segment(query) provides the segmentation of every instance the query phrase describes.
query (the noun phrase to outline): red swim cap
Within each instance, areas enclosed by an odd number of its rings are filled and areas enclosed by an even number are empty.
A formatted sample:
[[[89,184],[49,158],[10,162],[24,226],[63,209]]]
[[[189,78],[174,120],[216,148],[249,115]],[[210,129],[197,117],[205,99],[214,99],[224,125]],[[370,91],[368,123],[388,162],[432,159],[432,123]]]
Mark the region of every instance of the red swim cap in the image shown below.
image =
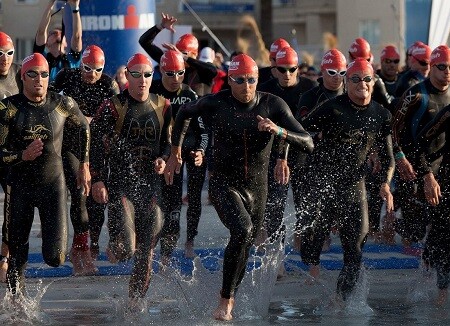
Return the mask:
[[[431,62],[430,61],[431,66],[438,64],[444,63],[445,64],[450,64],[450,48],[446,45],[441,45],[436,48],[435,48],[431,54],[430,58]]]
[[[131,56],[127,62],[127,69],[129,69],[135,65],[142,64],[150,65],[152,68],[152,64],[149,58],[146,56],[140,53],[136,53],[132,57]]]
[[[362,58],[357,58],[347,66],[347,73],[346,75],[350,78],[352,74],[359,72],[367,72],[371,74],[369,75],[373,75],[374,71],[373,70],[373,66],[366,59]]]
[[[336,49],[332,49],[328,51],[323,55],[323,56],[321,64],[321,69],[323,70],[327,69],[331,69],[339,71],[346,70],[346,65],[347,65],[345,56],[338,50]]]
[[[90,45],[86,47],[87,48],[83,51],[82,58],[82,63],[85,64],[93,64],[91,65],[99,64],[103,66],[104,66],[105,62],[105,58],[103,50],[99,47],[95,45]]]
[[[258,67],[255,61],[249,56],[245,54],[240,54],[236,56],[235,56],[231,62],[230,63],[228,71],[228,75],[239,75],[252,74],[256,72],[258,72]]]
[[[414,43],[410,45],[407,51],[407,54],[410,55],[411,55],[413,50],[416,46],[423,45],[424,43],[420,41],[415,41]]]
[[[277,52],[283,48],[288,47],[290,47],[290,45],[286,40],[282,38],[278,38],[271,44],[270,49],[270,58],[275,59],[276,59],[276,56]]]
[[[380,57],[381,60],[388,59],[400,59],[400,55],[397,49],[394,45],[389,45],[385,47],[382,49]]]
[[[354,59],[359,58],[363,58],[367,60],[369,60],[371,56],[370,47],[369,43],[363,38],[359,37],[361,38],[356,38],[349,48],[349,53],[351,58]]]
[[[183,34],[178,40],[175,45],[176,45],[177,49],[181,51],[182,52],[191,52],[196,54],[197,55],[198,54],[198,50],[199,44],[197,39],[194,35],[190,34]]]
[[[4,48],[13,49],[14,47],[12,39],[11,40],[10,36],[3,32],[0,32],[0,48]]]
[[[21,72],[22,75],[32,68],[33,67],[42,67],[48,70],[49,68],[48,63],[46,59],[42,54],[38,53],[32,53],[34,54],[30,55],[23,59],[22,63]]]
[[[184,70],[185,68],[185,63],[183,57],[183,55],[177,51],[173,50],[167,50],[163,55],[160,60],[160,66],[162,70],[167,71],[177,71]]]
[[[425,61],[426,62],[430,62],[431,50],[431,48],[427,45],[421,42],[417,42],[419,43],[415,43],[415,44],[411,50],[411,56],[412,56],[417,60]]]
[[[293,48],[289,47],[284,47],[276,53],[276,64],[279,65],[298,65],[298,56],[296,52]]]

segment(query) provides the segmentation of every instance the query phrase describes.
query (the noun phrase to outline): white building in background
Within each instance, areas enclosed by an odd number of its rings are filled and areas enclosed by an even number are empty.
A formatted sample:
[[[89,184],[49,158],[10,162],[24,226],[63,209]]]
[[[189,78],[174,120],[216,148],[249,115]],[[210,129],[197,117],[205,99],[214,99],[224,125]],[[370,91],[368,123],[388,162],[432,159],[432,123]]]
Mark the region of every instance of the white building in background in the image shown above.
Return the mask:
[[[324,35],[334,35],[337,47],[346,54],[348,47],[355,38],[361,36],[367,39],[372,46],[375,62],[379,62],[379,54],[382,47],[387,44],[394,44],[400,49],[402,54],[407,46],[404,35],[406,27],[405,8],[409,1],[419,0],[272,0],[272,13],[273,20],[272,33],[274,39],[280,37],[285,38],[301,53],[305,51],[315,57],[317,63],[329,43],[324,42]],[[260,22],[260,0],[186,0],[202,20],[230,52],[236,48],[236,34],[240,27],[244,34],[251,34],[252,30],[240,24],[241,16],[248,15],[254,17],[259,26],[267,22]],[[35,31],[48,0],[0,0],[0,29],[12,36],[16,43],[18,61],[31,52]],[[179,0],[156,0],[156,21],[159,21],[161,11],[177,17],[180,25],[192,25],[193,33],[199,38],[201,46],[208,46],[219,48],[200,23]],[[446,39],[440,33],[448,36],[450,25],[449,0],[421,0],[436,3],[431,13],[434,18],[447,15],[446,23],[433,24],[429,32],[434,34],[430,39]]]

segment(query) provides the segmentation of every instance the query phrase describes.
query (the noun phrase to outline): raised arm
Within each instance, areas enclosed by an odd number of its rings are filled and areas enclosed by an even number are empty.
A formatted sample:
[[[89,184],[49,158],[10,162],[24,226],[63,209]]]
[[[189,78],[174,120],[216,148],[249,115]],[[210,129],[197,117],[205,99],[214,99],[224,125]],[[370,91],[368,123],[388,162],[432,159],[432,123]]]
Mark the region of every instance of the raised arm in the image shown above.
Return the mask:
[[[47,41],[48,29],[49,23],[50,25],[51,15],[52,9],[56,1],[57,0],[48,0],[48,2],[44,11],[37,30],[35,40],[35,45],[39,47],[44,46],[46,46],[45,45]],[[33,51],[36,52],[36,50]]]
[[[81,18],[80,14],[79,9],[80,0],[67,0],[67,2],[70,6],[70,8],[72,12],[72,27],[71,46],[71,50],[75,52],[81,52],[82,50],[82,27]]]

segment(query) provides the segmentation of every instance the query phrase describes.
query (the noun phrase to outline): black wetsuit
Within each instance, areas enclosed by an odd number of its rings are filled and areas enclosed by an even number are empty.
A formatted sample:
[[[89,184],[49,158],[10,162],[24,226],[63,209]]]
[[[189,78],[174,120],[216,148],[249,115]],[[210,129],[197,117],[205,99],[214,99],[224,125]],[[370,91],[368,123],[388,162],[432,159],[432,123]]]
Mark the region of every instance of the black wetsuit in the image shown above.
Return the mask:
[[[203,62],[199,60],[191,58],[186,59],[186,70],[183,82],[192,88],[196,92],[198,96],[202,96],[211,93],[211,88],[214,78],[217,74],[217,68],[210,63]],[[139,43],[152,59],[159,63],[164,51],[152,43],[160,31],[157,26],[154,26],[146,31],[139,39]]]
[[[395,93],[395,98],[399,98],[403,96],[404,92],[412,86],[417,84],[425,80],[425,77],[419,72],[410,69],[400,75],[397,81]]]
[[[373,147],[377,146],[382,164],[382,174],[388,184],[391,180],[394,168],[391,138],[391,113],[372,100],[366,107],[354,104],[345,93],[326,102],[304,117],[302,123],[309,132],[322,132],[322,138],[318,143],[313,153],[308,158],[303,193],[303,209],[301,213],[301,258],[307,264],[319,265],[320,255],[325,237],[329,234],[332,225],[337,224],[344,254],[344,264],[338,279],[337,292],[345,299],[355,286],[359,274],[362,256],[362,249],[365,242],[368,229],[368,215],[365,186],[366,164],[367,157]]]
[[[6,75],[0,75],[0,100],[16,94],[22,92],[23,86],[20,73],[21,71],[21,66],[15,63],[12,63],[10,69]],[[0,167],[0,184],[2,188],[4,193],[6,193],[6,180],[9,167]],[[2,241],[7,244],[6,235],[6,228],[5,224],[7,220],[4,218],[2,228]],[[4,211],[4,216],[6,212]]]
[[[283,222],[284,213],[288,194],[289,184],[284,185],[277,182],[273,173],[277,160],[279,152],[279,138],[275,138],[272,147],[270,158],[268,173],[268,191],[264,222],[267,234],[271,241],[279,238],[284,239],[285,233],[285,226]],[[317,82],[311,80],[305,77],[298,76],[298,84],[291,87],[282,87],[279,83],[276,77],[262,84],[258,84],[258,90],[270,93],[280,97],[287,103],[293,115],[295,115],[296,107],[299,99],[303,93],[317,86]],[[299,157],[306,154],[293,148],[289,150],[288,161],[291,173],[290,181],[294,198],[300,196],[298,187],[300,178],[299,171],[300,164]]]
[[[34,207],[38,208],[41,221],[42,237],[42,251],[44,260],[48,265],[56,267],[63,263],[65,259],[68,228],[67,223],[67,197],[61,152],[63,137],[63,133],[72,133],[77,135],[79,142],[81,162],[88,162],[89,140],[89,125],[73,99],[49,91],[44,101],[38,104],[30,101],[22,94],[15,95],[4,100],[0,104],[0,124],[2,135],[0,143],[2,159],[2,164],[10,166],[10,172],[8,176],[5,204],[9,213],[7,215],[7,235],[10,253],[10,261],[7,275],[10,289],[14,293],[20,288],[24,287],[24,272],[28,258],[29,238],[34,216]],[[31,161],[22,161],[22,152],[33,140],[39,138],[44,144],[43,154]]]
[[[104,213],[105,209],[105,205],[96,203],[91,196],[87,197],[83,195],[83,189],[77,189],[76,184],[76,177],[79,166],[79,148],[77,148],[78,135],[65,135],[63,145],[63,156],[64,170],[67,186],[70,192],[71,196],[70,216],[75,234],[81,234],[90,230],[91,243],[95,250],[98,248],[98,242],[101,229],[105,219]],[[98,81],[93,84],[88,84],[82,80],[81,69],[65,69],[59,72],[49,88],[57,92],[64,92],[64,94],[72,97],[78,104],[80,109],[85,116],[90,118],[94,117],[102,102],[106,99],[121,92],[118,85],[113,79],[105,74],[102,75]]]
[[[221,295],[224,299],[233,297],[244,276],[250,248],[254,241],[257,232],[262,226],[267,195],[267,183],[269,156],[272,144],[272,133],[258,131],[257,115],[270,119],[288,131],[287,141],[293,146],[297,146],[304,151],[311,152],[314,147],[310,136],[294,118],[285,102],[277,96],[262,92],[256,92],[255,98],[248,103],[241,103],[234,98],[228,89],[215,94],[206,96],[191,104],[181,107],[176,119],[173,131],[172,142],[173,146],[180,146],[183,125],[187,119],[202,116],[206,125],[210,126],[215,141],[213,158],[214,162],[214,172],[210,179],[209,189],[211,200],[222,222],[230,230],[230,239],[224,253],[223,274],[223,281]]]
[[[394,151],[396,153],[402,151],[415,169],[417,150],[415,146],[416,138],[422,128],[432,120],[441,109],[450,103],[450,91],[440,91],[432,85],[429,78],[424,81],[415,85],[406,91],[398,104],[396,113],[393,120],[393,129]],[[397,192],[398,196],[397,201],[402,210],[402,220],[397,221],[396,226],[396,231],[404,238],[414,242],[420,241],[425,237],[426,231],[426,226],[429,221],[429,210],[423,194],[423,180],[419,178],[413,181],[406,181],[398,178],[397,183]],[[431,145],[435,151],[444,145],[444,136],[442,135],[434,140]],[[433,160],[433,171],[437,174],[442,157],[436,154]]]
[[[441,164],[436,178],[440,186],[442,197],[439,198],[440,202],[433,210],[431,222],[431,228],[426,241],[428,253],[429,263],[437,270],[437,285],[439,289],[444,289],[448,288],[450,281],[449,272],[450,274],[450,142],[446,142],[446,132],[450,130],[450,105],[446,105],[435,117],[419,134],[417,143],[418,153],[418,177],[422,178],[425,173],[433,172],[433,156],[436,155],[436,149],[433,142],[444,135],[444,142],[438,150],[443,156]]]
[[[323,84],[322,78],[318,78],[319,85],[304,93],[300,98],[294,116],[299,121],[308,114],[312,112],[326,102],[344,93],[344,82],[338,90],[328,90]],[[303,187],[302,185],[305,181],[306,163],[308,155],[305,153],[298,153],[298,157],[296,169],[298,176],[296,183],[296,190],[293,197],[296,215],[296,232],[300,233],[301,227],[301,216],[300,212],[302,211],[302,195]],[[313,136],[315,144],[320,141],[318,133]]]
[[[161,178],[154,172],[154,162],[156,158],[169,155],[170,147],[169,126],[172,118],[170,103],[165,99],[152,93],[145,102],[138,102],[125,90],[123,94],[117,95],[104,102],[91,125],[93,138],[91,167],[94,172],[93,182],[104,181],[109,193],[108,212],[109,247],[117,259],[123,261],[134,257],[132,273],[130,280],[129,297],[145,297],[151,278],[152,251],[156,244],[164,221],[164,217],[160,208],[160,198]]]
[[[186,215],[187,223],[187,241],[193,241],[198,232],[197,230],[201,214],[201,197],[203,185],[206,173],[206,162],[199,167],[195,166],[194,161],[190,153],[192,151],[201,150],[205,152],[208,145],[208,135],[200,116],[199,120],[193,121],[189,125],[182,147],[182,159],[186,166],[188,176],[187,183],[187,190],[189,201]],[[161,236],[160,242],[161,248],[161,255],[166,256],[170,256],[175,248],[180,234],[180,214],[182,203],[183,179],[183,171],[179,174],[174,176],[174,180],[173,185],[163,185],[163,209],[165,213],[165,222]],[[149,92],[163,96],[170,101],[172,109],[172,118],[174,120],[180,106],[188,102],[194,101],[198,98],[196,94],[187,84],[182,84],[180,89],[175,92],[170,92],[164,88],[162,81],[153,81]]]

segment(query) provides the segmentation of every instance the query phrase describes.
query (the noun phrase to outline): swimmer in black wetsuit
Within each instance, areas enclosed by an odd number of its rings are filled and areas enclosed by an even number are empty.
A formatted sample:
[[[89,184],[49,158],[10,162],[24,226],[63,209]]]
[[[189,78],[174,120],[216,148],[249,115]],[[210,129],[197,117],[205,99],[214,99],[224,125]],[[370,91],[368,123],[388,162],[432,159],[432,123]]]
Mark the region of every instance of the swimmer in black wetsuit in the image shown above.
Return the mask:
[[[70,216],[74,232],[72,247],[69,254],[73,267],[73,276],[83,276],[96,274],[98,270],[94,264],[99,252],[99,238],[105,218],[105,205],[96,203],[91,196],[86,198],[74,185],[74,180],[79,166],[77,140],[77,135],[65,135],[63,142],[63,162],[66,181],[71,197]],[[83,51],[82,60],[82,68],[66,69],[60,71],[51,85],[50,89],[64,94],[73,98],[86,118],[90,122],[103,101],[120,92],[118,85],[112,78],[104,73],[105,59],[103,50],[95,45],[90,45]],[[88,243],[90,238],[91,248]]]
[[[83,186],[85,196],[90,192],[90,179],[88,157],[90,136],[89,125],[73,99],[53,92],[47,92],[49,77],[49,69],[47,61],[41,54],[36,53],[23,60],[21,72],[24,85],[23,93],[7,98],[1,102],[0,115],[0,128],[2,132],[0,144],[2,164],[10,166],[5,203],[7,207],[7,236],[10,252],[10,262],[7,275],[9,289],[13,294],[23,293],[24,283],[24,272],[28,258],[29,238],[34,216],[34,207],[38,208],[41,220],[42,236],[42,251],[44,260],[48,265],[56,267],[63,263],[65,259],[67,238],[67,198],[61,153],[63,130],[79,135],[80,163],[78,178],[78,187]]]
[[[14,45],[12,40],[5,32],[0,32],[0,99],[3,99],[9,96],[17,94],[22,91],[23,87],[20,75],[20,65],[13,62],[14,56]],[[2,228],[2,241],[0,255],[0,282],[6,282],[6,274],[8,267],[9,251],[6,238],[6,228],[5,224],[6,220],[4,217]],[[0,183],[5,194],[6,192],[6,179],[8,171],[8,168],[0,168]]]
[[[256,91],[258,68],[254,60],[244,53],[233,58],[228,72],[231,89],[207,96],[180,108],[175,123],[172,136],[172,152],[165,169],[166,183],[172,184],[174,172],[179,172],[182,161],[181,156],[182,129],[188,119],[202,116],[206,125],[210,126],[215,142],[213,159],[215,168],[209,184],[210,196],[222,222],[230,230],[230,239],[224,254],[222,291],[219,305],[214,314],[214,318],[221,320],[231,320],[236,292],[244,276],[250,248],[263,222],[267,191],[268,164],[273,135],[281,138],[304,151],[311,152],[313,148],[312,139],[295,119],[284,101],[278,97],[271,94]],[[288,182],[287,161],[281,158],[276,170],[277,180],[284,183]]]
[[[153,257],[153,250],[157,242],[164,221],[160,206],[160,195],[161,178],[157,175],[163,173],[165,163],[163,158],[167,158],[170,151],[170,143],[169,128],[172,116],[169,101],[160,96],[149,93],[153,73],[152,64],[147,56],[137,53],[130,58],[127,64],[126,76],[129,82],[128,89],[104,102],[92,122],[93,139],[92,144],[93,198],[100,203],[108,203],[108,228],[110,237],[107,252],[110,262],[124,261],[134,257],[132,272],[129,283],[129,308],[133,309],[146,294],[151,280]]]
[[[393,121],[393,132],[394,150],[397,170],[400,177],[397,183],[398,200],[402,211],[402,220],[397,220],[396,230],[402,237],[403,243],[407,248],[413,243],[423,240],[426,234],[426,227],[430,219],[430,211],[423,195],[423,180],[417,178],[415,162],[416,162],[417,149],[415,142],[421,129],[428,124],[441,109],[450,103],[450,96],[448,75],[446,70],[441,71],[438,64],[445,63],[449,48],[445,45],[435,48],[431,55],[432,61],[429,76],[426,80],[415,85],[408,89],[400,100]],[[442,157],[437,150],[442,147],[445,141],[443,134],[432,141],[433,151],[438,153],[431,158],[433,173],[438,174],[440,164]]]
[[[303,186],[303,198],[305,210],[301,212],[302,227],[301,234],[301,260],[308,265],[318,265],[320,261],[320,254],[325,237],[329,234],[332,225],[337,222],[344,253],[344,264],[338,279],[337,292],[344,301],[352,291],[357,281],[360,269],[363,248],[368,230],[368,213],[365,187],[366,161],[371,149],[376,145],[379,149],[379,154],[382,165],[382,174],[385,180],[380,189],[380,196],[387,201],[387,211],[392,210],[393,202],[389,186],[394,169],[391,140],[391,113],[370,99],[374,83],[373,67],[365,59],[359,58],[349,65],[347,70],[348,94],[341,95],[324,103],[315,110],[303,118],[302,123],[309,132],[322,132],[322,138],[318,143],[313,153],[308,157],[306,174]]]
[[[187,191],[189,199],[186,215],[187,225],[187,236],[185,246],[185,257],[194,258],[194,239],[197,234],[197,230],[201,214],[202,205],[201,200],[202,190],[206,173],[206,162],[203,164],[203,157],[208,145],[208,134],[200,117],[196,120],[191,122],[185,136],[182,148],[183,160],[186,164],[187,176]],[[153,81],[149,92],[160,95],[171,101],[173,121],[180,106],[186,103],[197,100],[197,94],[187,85],[182,83],[185,70],[185,65],[182,54],[173,50],[168,50],[163,55],[160,62],[161,80]],[[182,202],[183,180],[183,172],[176,177],[173,185],[163,185],[163,209],[165,213],[165,223],[161,235],[160,243],[161,249],[161,261],[163,265],[167,265],[180,235],[180,215]]]

